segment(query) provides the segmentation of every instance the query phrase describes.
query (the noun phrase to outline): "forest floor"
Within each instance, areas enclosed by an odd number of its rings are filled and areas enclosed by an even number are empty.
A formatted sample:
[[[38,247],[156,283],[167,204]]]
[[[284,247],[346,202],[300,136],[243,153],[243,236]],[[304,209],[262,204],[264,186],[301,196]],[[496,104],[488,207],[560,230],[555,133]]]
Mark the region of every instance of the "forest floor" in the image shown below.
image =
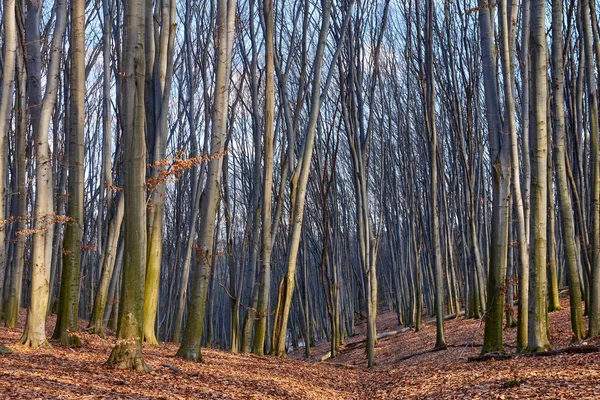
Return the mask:
[[[144,345],[144,358],[154,371],[146,374],[108,369],[104,364],[115,341],[114,335],[104,339],[85,333],[78,334],[85,346],[79,348],[68,348],[55,345],[48,349],[32,350],[15,344],[23,330],[0,327],[0,342],[8,345],[14,352],[0,357],[0,398],[127,398],[136,399],[157,398],[168,399],[193,398],[238,399],[341,399],[480,398],[484,399],[537,398],[587,399],[598,398],[600,391],[600,353],[582,354],[565,354],[549,357],[519,357],[502,361],[468,362],[467,358],[480,353],[483,336],[483,324],[479,321],[460,318],[446,321],[447,350],[432,352],[436,325],[428,324],[419,332],[410,331],[380,339],[376,348],[376,367],[367,370],[363,343],[357,346],[351,344],[365,339],[362,334],[346,340],[346,350],[335,359],[314,363],[329,350],[327,343],[320,343],[311,350],[312,359],[304,360],[302,348],[286,359],[248,355],[236,355],[223,351],[203,349],[204,363],[196,363],[173,358],[178,345],[163,343],[158,346]],[[571,346],[568,299],[562,299],[563,310],[550,313],[550,340],[555,348]],[[398,329],[394,313],[382,313],[378,319],[378,333]],[[506,351],[514,352],[516,329],[505,330]],[[50,318],[48,333],[52,331],[55,318]],[[584,343],[598,344],[598,340],[591,339]]]

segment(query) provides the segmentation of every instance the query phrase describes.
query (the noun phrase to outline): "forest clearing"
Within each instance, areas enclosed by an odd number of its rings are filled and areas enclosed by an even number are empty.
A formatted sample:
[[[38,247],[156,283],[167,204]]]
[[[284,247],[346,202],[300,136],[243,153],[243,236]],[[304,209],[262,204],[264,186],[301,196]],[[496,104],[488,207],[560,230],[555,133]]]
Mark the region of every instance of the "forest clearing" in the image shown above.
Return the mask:
[[[148,374],[108,369],[104,362],[114,343],[114,334],[108,334],[105,340],[88,333],[79,333],[84,347],[68,348],[60,346],[35,352],[19,345],[13,346],[13,353],[0,357],[0,398],[78,398],[184,399],[188,398],[241,399],[436,399],[452,398],[483,399],[517,399],[521,398],[554,399],[596,399],[600,390],[600,353],[562,355],[547,357],[524,357],[500,361],[468,362],[467,358],[480,353],[483,336],[481,321],[460,318],[447,321],[448,350],[432,351],[432,345],[435,341],[435,325],[428,324],[420,332],[408,331],[381,339],[376,346],[377,365],[368,370],[364,354],[364,333],[348,339],[346,347],[336,359],[317,363],[318,359],[329,350],[326,341],[311,349],[311,359],[305,360],[302,349],[296,350],[286,359],[274,357],[234,354],[226,351],[204,350],[204,364],[174,358],[177,345],[161,342],[159,346],[144,346],[145,359],[154,370]],[[549,314],[551,325],[550,340],[554,347],[561,348],[580,344],[570,342],[568,301],[562,298],[563,309]],[[398,329],[393,313],[383,313],[378,318],[378,327],[381,333]],[[0,339],[11,344],[19,337],[19,330],[0,328]],[[510,351],[514,351],[516,332],[514,328],[507,330],[506,341]],[[598,338],[585,343],[600,345]],[[358,326],[358,332],[364,331],[364,324]],[[359,341],[362,346],[352,346]]]

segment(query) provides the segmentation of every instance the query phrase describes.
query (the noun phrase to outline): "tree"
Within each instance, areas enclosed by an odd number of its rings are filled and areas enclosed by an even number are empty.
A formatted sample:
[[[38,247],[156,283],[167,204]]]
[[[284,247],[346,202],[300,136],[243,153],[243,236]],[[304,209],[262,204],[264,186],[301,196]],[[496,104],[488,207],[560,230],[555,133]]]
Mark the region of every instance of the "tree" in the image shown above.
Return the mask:
[[[164,168],[160,165],[165,156],[168,134],[168,117],[174,58],[173,54],[176,29],[175,16],[176,18],[175,0],[163,0],[160,13],[161,21],[158,36],[158,51],[153,72],[149,69],[153,63],[148,62],[146,74],[148,78],[153,74],[151,82],[152,88],[146,94],[147,102],[152,104],[147,113],[146,118],[154,120],[146,126],[154,128],[154,132],[149,132],[147,139],[154,147],[150,149],[152,169],[151,178],[157,179],[159,172]],[[145,285],[144,304],[144,340],[152,344],[158,344],[155,332],[155,327],[158,304],[160,275],[163,247],[163,229],[164,211],[166,191],[165,186],[166,182],[160,180],[151,194],[151,208],[147,219],[148,229],[148,253]],[[147,26],[153,25],[152,9],[148,6],[146,20]],[[147,35],[148,40],[155,40],[150,29]],[[152,52],[154,47],[146,46],[147,52]],[[154,55],[147,54],[147,59],[151,60]]]
[[[56,11],[56,25],[52,39],[50,60],[48,68],[46,91],[39,111],[41,58],[39,51],[39,39],[37,44],[30,41],[26,50],[28,54],[32,54],[31,58],[27,58],[29,65],[27,69],[29,76],[29,104],[34,137],[36,137],[36,187],[33,238],[31,292],[30,306],[28,310],[27,321],[23,334],[20,340],[22,344],[35,348],[48,345],[45,330],[46,311],[48,302],[52,236],[54,220],[52,175],[50,151],[48,140],[50,120],[56,102],[59,79],[60,60],[62,53],[62,43],[66,25],[66,4],[65,0],[60,0],[55,3]],[[39,38],[39,3],[33,2],[27,2],[28,9],[26,25],[26,38]]]
[[[531,161],[531,232],[530,273],[529,288],[530,294],[528,316],[528,345],[525,351],[544,351],[550,347],[547,336],[547,306],[546,302],[547,286],[546,272],[547,242],[546,230],[547,222],[547,155],[547,102],[548,98],[547,73],[547,46],[545,34],[545,0],[533,0],[531,4],[531,33],[530,37],[531,83],[532,92],[531,103],[531,123],[530,127]]]
[[[15,9],[16,0],[4,0],[4,47],[2,79],[0,89],[0,171],[4,171],[6,165],[5,154],[5,143],[6,137],[10,123],[10,111],[13,100],[13,84],[17,53],[17,39]],[[5,222],[0,223],[0,314],[2,311],[3,289],[6,272],[6,267],[4,251],[4,246],[6,231]],[[4,201],[4,176],[0,173],[0,215],[4,215],[5,206]]]
[[[144,361],[142,355],[144,280],[146,269],[146,208],[145,189],[146,153],[144,133],[145,110],[144,97],[145,63],[144,45],[145,41],[145,22],[144,17],[146,4],[144,0],[130,0],[125,3],[124,38],[125,45],[123,66],[124,70],[122,122],[124,147],[123,152],[124,238],[124,261],[117,335],[117,342],[108,359],[107,366],[118,369],[132,369],[138,371],[149,371],[150,367]]]
[[[597,87],[595,78],[594,55],[592,44],[593,40],[590,17],[590,7],[596,6],[588,0],[583,0],[579,6],[583,38],[583,50],[585,54],[585,83],[587,90],[589,114],[590,148],[591,153],[590,160],[592,170],[591,181],[591,211],[590,216],[591,220],[591,253],[592,267],[589,287],[591,291],[590,306],[588,311],[589,319],[589,326],[588,337],[594,337],[600,335],[600,157],[599,140]]]
[[[488,292],[485,323],[484,342],[482,353],[500,351],[504,350],[502,338],[504,305],[504,289],[507,265],[509,204],[510,167],[508,145],[502,136],[502,127],[500,117],[500,109],[496,78],[496,64],[494,52],[494,39],[492,15],[486,1],[479,0],[479,22],[486,112],[488,124],[490,156],[492,167],[492,186],[493,192],[492,219],[488,276]]]
[[[520,281],[524,284],[528,282],[529,268],[529,246],[521,186],[520,164],[519,157],[517,131],[515,117],[516,109],[515,104],[514,87],[515,70],[514,72],[516,27],[517,16],[516,1],[500,1],[499,6],[501,63],[503,76],[503,86],[505,101],[505,121],[504,125],[505,133],[510,142],[511,171],[513,196],[513,200],[515,204],[517,219],[517,234],[519,261],[520,268],[519,273]],[[519,289],[518,348],[526,348],[527,316],[528,291],[521,285]]]
[[[560,212],[560,217],[569,284],[570,309],[571,313],[571,325],[575,341],[582,339],[585,335],[585,329],[581,307],[581,286],[577,256],[577,245],[575,241],[575,235],[573,209],[567,176],[566,161],[566,143],[564,97],[563,35],[562,27],[563,15],[563,0],[552,0],[552,80],[554,89],[552,94],[553,102],[553,129],[555,148],[554,154],[556,179]]]
[[[445,290],[444,292],[442,261],[441,256],[440,241],[439,202],[438,195],[437,162],[438,158],[437,147],[437,135],[435,113],[435,95],[434,62],[433,52],[434,0],[428,0],[427,5],[426,42],[426,88],[425,105],[426,119],[430,142],[431,193],[430,206],[431,204],[431,229],[435,283],[435,303],[436,325],[436,341],[435,348],[442,349],[446,348],[444,329],[444,319],[445,315],[444,302]]]
[[[310,108],[309,119],[307,127],[304,148],[300,164],[297,168],[299,172],[297,186],[295,190],[295,198],[293,199],[292,222],[288,244],[287,269],[286,274],[280,285],[273,331],[273,352],[279,356],[286,356],[285,347],[288,321],[295,284],[295,278],[296,266],[300,241],[306,196],[306,192],[313,149],[321,97],[321,75],[323,63],[323,55],[329,30],[331,5],[329,0],[321,0],[321,25],[319,33],[310,100]]]
[[[269,301],[271,277],[271,268],[272,234],[271,230],[272,216],[273,159],[274,113],[275,92],[274,85],[274,13],[272,0],[264,0],[263,6],[265,33],[265,58],[266,62],[265,71],[266,78],[265,85],[265,116],[264,153],[262,202],[262,226],[259,288],[258,293],[258,316],[255,326],[253,352],[260,355],[264,354],[265,336],[267,325],[267,317],[269,309]]]
[[[76,336],[70,336],[69,332],[78,332],[79,304],[80,269],[81,252],[83,231],[84,183],[84,165],[85,161],[84,148],[85,100],[85,0],[72,0],[70,16],[71,21],[70,38],[71,66],[70,76],[70,124],[67,136],[69,153],[68,158],[69,173],[68,182],[68,214],[69,220],[66,228],[63,249],[63,257],[59,304],[56,326],[53,337],[59,339],[61,344],[66,345],[79,342]]]
[[[192,285],[193,289],[187,323],[184,330],[181,345],[177,353],[178,357],[191,360],[202,361],[200,347],[203,331],[209,280],[214,248],[215,219],[220,198],[220,182],[222,174],[223,155],[228,113],[228,98],[229,76],[231,68],[231,55],[233,42],[236,0],[218,0],[216,22],[217,31],[216,42],[216,58],[215,91],[212,114],[210,158],[206,179],[206,183],[201,198],[199,245],[197,265]]]

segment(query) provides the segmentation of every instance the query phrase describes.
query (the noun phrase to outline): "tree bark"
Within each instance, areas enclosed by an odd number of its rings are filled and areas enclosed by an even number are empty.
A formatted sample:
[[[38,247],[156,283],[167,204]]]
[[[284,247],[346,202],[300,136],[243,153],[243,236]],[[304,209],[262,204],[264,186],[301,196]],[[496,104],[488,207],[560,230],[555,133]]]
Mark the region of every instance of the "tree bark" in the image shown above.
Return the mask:
[[[68,181],[68,217],[63,246],[63,255],[59,304],[56,327],[53,336],[64,345],[79,344],[77,336],[71,337],[69,333],[78,331],[79,292],[80,282],[80,265],[83,229],[84,185],[84,169],[85,157],[84,153],[85,93],[85,0],[72,0],[70,16],[71,20],[70,37],[71,68],[70,75],[70,96],[68,142],[68,166],[69,170]]]
[[[111,353],[107,362],[107,366],[118,369],[131,369],[144,372],[151,370],[142,357],[144,282],[146,267],[146,202],[145,187],[146,159],[144,86],[146,61],[144,52],[145,34],[145,0],[129,0],[125,3],[126,11],[124,24],[125,42],[123,69],[124,74],[122,120],[124,147],[123,151],[124,211],[124,261],[120,300],[120,311],[118,317],[117,342]]]

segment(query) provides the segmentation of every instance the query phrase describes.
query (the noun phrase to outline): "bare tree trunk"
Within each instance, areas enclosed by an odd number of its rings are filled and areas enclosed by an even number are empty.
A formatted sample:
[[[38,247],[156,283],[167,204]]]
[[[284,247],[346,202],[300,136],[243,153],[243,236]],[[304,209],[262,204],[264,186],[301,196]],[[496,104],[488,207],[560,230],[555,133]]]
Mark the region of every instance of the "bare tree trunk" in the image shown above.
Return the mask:
[[[26,326],[20,341],[21,343],[34,348],[47,345],[45,329],[46,310],[48,305],[50,264],[52,250],[53,202],[53,194],[52,169],[48,136],[50,121],[56,101],[58,87],[63,36],[66,28],[66,0],[60,0],[55,4],[56,8],[57,20],[52,41],[50,62],[45,95],[41,107],[41,112],[36,116],[32,116],[33,131],[36,138],[36,181],[35,216],[32,259],[31,297]],[[31,35],[39,37],[39,4],[28,3],[27,28]],[[32,85],[40,87],[39,76],[37,72],[41,60],[38,53],[31,58],[31,63],[36,65],[28,69],[32,80],[37,80]],[[31,93],[30,102],[30,107],[37,107],[37,89]],[[31,19],[29,12],[31,6]]]
[[[176,26],[175,19],[175,0],[161,0],[161,22],[160,26],[158,62],[155,66],[154,77],[154,112],[158,114],[154,132],[149,132],[154,138],[152,178],[156,178],[161,167],[155,164],[165,157],[168,134],[168,128],[167,123],[170,99],[170,94],[173,72],[173,55]],[[155,332],[156,319],[157,315],[161,265],[163,249],[163,221],[166,193],[165,182],[160,181],[151,196],[152,200],[152,211],[148,217],[148,254],[145,285],[143,329],[145,341],[151,344],[158,344]]]
[[[553,94],[554,130],[555,151],[554,152],[557,187],[560,212],[561,229],[568,275],[571,319],[571,324],[574,340],[580,340],[586,335],[581,306],[582,297],[581,292],[581,283],[579,277],[577,255],[578,248],[575,238],[575,232],[573,210],[566,170],[566,159],[567,155],[565,149],[566,144],[564,98],[563,35],[562,27],[563,19],[563,0],[552,0],[552,78],[554,90]]]
[[[262,198],[262,225],[260,271],[258,293],[257,320],[255,324],[253,352],[260,355],[264,354],[265,340],[267,325],[267,317],[269,309],[269,303],[271,276],[271,256],[272,248],[271,244],[272,203],[273,169],[274,105],[274,13],[272,0],[263,0],[263,6],[265,33],[265,73],[266,77],[265,84],[265,111],[264,158],[264,166]]]
[[[516,0],[513,0],[511,9],[508,8],[508,0],[502,0],[499,4],[501,62],[502,66],[505,101],[505,134],[509,137],[510,147],[512,182],[517,219],[517,237],[520,271],[520,282],[528,283],[529,269],[529,247],[521,187],[517,132],[515,117],[516,112],[514,90],[514,42],[517,16],[516,11]],[[522,350],[527,344],[527,314],[528,290],[519,290],[517,347]]]
[[[215,91],[212,121],[210,160],[208,168],[206,185],[202,194],[201,207],[201,218],[199,240],[198,260],[192,286],[193,290],[190,302],[188,320],[184,330],[182,343],[177,353],[177,357],[198,361],[202,360],[200,349],[204,325],[210,269],[212,263],[215,225],[215,218],[220,198],[220,184],[222,173],[223,155],[228,113],[229,74],[231,66],[231,55],[235,24],[235,16],[236,0],[219,0],[217,7],[217,34]]]
[[[430,203],[431,209],[431,229],[435,287],[436,340],[435,349],[446,349],[444,329],[444,318],[445,314],[444,301],[445,293],[440,240],[439,201],[438,196],[437,167],[437,135],[435,115],[435,95],[433,41],[433,30],[434,0],[428,0],[427,5],[426,64],[426,98],[425,100],[426,118],[430,141],[431,195]]]
[[[4,182],[6,161],[5,156],[6,138],[10,122],[10,111],[12,107],[13,99],[13,84],[17,53],[16,8],[16,0],[4,0],[4,41],[3,45],[4,49],[3,59],[2,84],[0,88],[0,221],[0,263],[0,314],[2,314],[3,308],[3,300],[4,296],[3,291],[6,270],[5,253],[5,238],[7,229],[4,218],[5,212],[5,203]]]
[[[590,162],[592,166],[592,177],[591,181],[592,187],[591,210],[592,228],[591,234],[592,270],[590,285],[591,293],[589,314],[589,326],[588,337],[600,336],[600,165],[598,115],[597,90],[595,75],[594,56],[592,42],[592,33],[590,17],[590,8],[594,4],[589,0],[583,0],[580,4],[583,32],[583,46],[585,54],[585,80],[587,88],[589,112],[588,117],[590,133],[590,147],[591,153]]]
[[[493,192],[492,223],[490,245],[488,288],[484,338],[482,353],[500,351],[504,350],[502,338],[504,307],[504,289],[507,265],[508,233],[510,210],[509,204],[511,175],[508,148],[508,143],[502,139],[502,127],[500,116],[499,96],[497,91],[496,66],[494,51],[494,43],[493,20],[486,1],[480,0],[479,20],[486,112],[488,123],[490,150],[490,157],[492,165],[492,188]]]
[[[70,97],[68,141],[68,166],[69,170],[68,183],[68,217],[63,246],[63,255],[59,304],[56,327],[53,335],[62,345],[79,344],[79,339],[75,336],[70,338],[69,333],[78,331],[79,292],[80,282],[80,265],[83,229],[84,185],[84,166],[85,158],[84,154],[85,94],[85,0],[71,0],[71,17],[70,39],[71,59],[70,84]]]
[[[312,156],[318,116],[320,108],[321,86],[321,75],[323,63],[323,57],[329,30],[331,5],[329,0],[321,0],[321,26],[318,41],[318,46],[315,58],[313,85],[311,94],[310,111],[301,165],[300,165],[298,185],[296,190],[292,214],[291,231],[288,244],[287,259],[287,271],[280,285],[277,308],[274,323],[272,352],[281,357],[286,355],[285,347],[287,332],[287,327],[295,283],[295,276],[298,252],[300,240],[306,195],[306,190]]]
[[[545,0],[532,0],[531,5],[531,38],[530,49],[532,98],[531,99],[531,115],[533,123],[530,127],[531,161],[532,172],[531,191],[532,198],[531,223],[531,242],[530,279],[529,286],[531,295],[529,299],[528,344],[526,351],[543,351],[550,347],[547,337],[547,301],[546,297],[547,291],[546,266],[547,254],[547,159],[547,102],[548,98],[547,75],[547,46],[545,34]]]
[[[124,260],[120,302],[120,311],[118,317],[117,343],[110,355],[106,365],[118,369],[132,369],[138,371],[149,371],[150,367],[143,360],[142,353],[144,286],[146,267],[146,198],[145,194],[146,150],[144,134],[145,118],[144,89],[145,67],[144,41],[145,37],[145,0],[130,0],[125,3],[126,11],[124,26],[125,41],[124,58],[124,76],[122,120],[124,147],[123,152],[124,206]]]
[[[16,231],[17,241],[15,252],[13,257],[14,261],[11,275],[10,290],[6,312],[6,326],[14,329],[17,325],[22,294],[23,274],[25,259],[26,236],[22,234],[27,228],[26,218],[27,208],[26,163],[27,156],[26,152],[27,130],[27,124],[26,75],[21,47],[17,47],[18,55],[16,69],[17,73],[16,124],[17,146],[16,144],[17,164],[17,170],[16,177],[18,193],[18,205],[16,206],[18,222]]]
[[[108,228],[108,234],[104,249],[102,269],[100,282],[95,297],[92,313],[87,331],[103,336],[104,334],[104,317],[110,284],[113,276],[122,222],[124,217],[124,205],[123,194],[118,193],[114,199],[116,203],[113,207],[114,209],[114,215],[111,219]]]

